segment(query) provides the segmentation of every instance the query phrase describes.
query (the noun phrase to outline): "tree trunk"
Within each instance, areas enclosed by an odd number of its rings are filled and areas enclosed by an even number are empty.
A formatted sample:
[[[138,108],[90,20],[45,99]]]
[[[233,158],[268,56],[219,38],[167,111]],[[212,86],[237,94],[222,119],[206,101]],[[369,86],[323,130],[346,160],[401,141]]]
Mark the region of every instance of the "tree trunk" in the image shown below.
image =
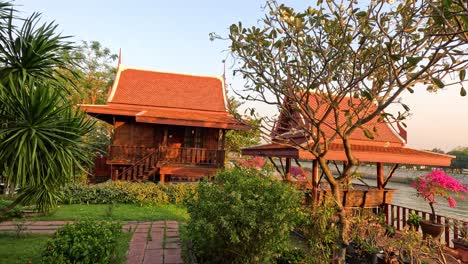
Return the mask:
[[[336,186],[331,186],[333,195],[335,200],[335,202],[338,208],[338,215],[339,219],[337,224],[339,233],[337,244],[337,248],[334,253],[332,263],[335,264],[345,264],[346,256],[346,250],[348,246],[349,242],[349,236],[348,238],[349,230],[349,225],[350,227],[349,221],[347,218],[345,209],[342,204],[342,200],[341,195],[339,184]]]
[[[335,251],[331,263],[336,264],[345,264],[346,255],[346,251],[349,241],[348,235],[349,233],[349,222],[346,216],[346,212],[342,202],[341,191],[340,183],[334,178],[332,172],[331,172],[325,159],[319,157],[318,160],[320,166],[324,172],[331,189],[334,201],[338,209],[338,219],[337,225],[339,233],[337,244],[338,247]]]
[[[432,215],[431,213],[430,218],[431,222],[436,223],[436,215],[434,206],[434,202],[429,202],[429,204],[431,209]]]

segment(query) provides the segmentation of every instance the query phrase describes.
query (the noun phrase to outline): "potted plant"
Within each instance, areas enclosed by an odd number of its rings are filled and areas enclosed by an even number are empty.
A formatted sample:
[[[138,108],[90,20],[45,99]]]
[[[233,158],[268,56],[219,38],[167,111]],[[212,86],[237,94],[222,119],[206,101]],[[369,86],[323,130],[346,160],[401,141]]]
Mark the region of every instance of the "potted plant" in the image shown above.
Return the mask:
[[[464,223],[464,224],[459,225],[459,235],[457,239],[453,239],[454,247],[458,252],[458,256],[461,261],[465,263],[466,262],[468,262],[468,223]]]
[[[434,206],[437,202],[435,197],[441,197],[447,200],[450,207],[455,207],[457,203],[453,196],[463,199],[462,193],[468,193],[468,186],[461,183],[454,178],[448,175],[442,169],[437,169],[418,179],[410,185],[417,189],[417,195],[423,198],[428,202],[431,209],[430,220],[422,220],[419,222],[425,238],[429,235],[436,239],[438,239],[442,234],[444,229],[444,225],[436,222],[436,215]]]
[[[407,223],[410,228],[416,231],[419,229],[420,223],[422,219],[423,218],[416,213],[413,212],[409,214],[408,217]]]

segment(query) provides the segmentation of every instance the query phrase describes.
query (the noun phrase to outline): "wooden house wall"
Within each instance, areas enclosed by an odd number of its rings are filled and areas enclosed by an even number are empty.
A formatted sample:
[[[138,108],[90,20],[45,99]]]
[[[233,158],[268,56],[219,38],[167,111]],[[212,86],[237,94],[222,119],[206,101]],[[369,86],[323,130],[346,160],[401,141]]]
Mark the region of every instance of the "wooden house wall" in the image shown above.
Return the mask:
[[[219,129],[217,129],[209,128],[205,130],[203,136],[203,143],[204,141],[203,147],[207,149],[214,150],[218,149],[218,143],[219,133]]]
[[[141,146],[154,147],[162,145],[165,127],[168,131],[167,147],[180,147],[184,145],[184,136],[186,127],[180,126],[170,126],[142,123],[137,123],[134,121],[128,121],[115,126],[114,133],[113,145],[134,146]],[[218,149],[219,133],[219,129],[215,128],[202,128],[202,144],[203,148],[213,150]]]
[[[116,145],[141,146],[147,146],[149,147],[158,145],[162,142],[163,130],[162,126],[142,123],[138,123],[130,121],[125,123],[118,126],[114,129],[114,135],[113,144]]]

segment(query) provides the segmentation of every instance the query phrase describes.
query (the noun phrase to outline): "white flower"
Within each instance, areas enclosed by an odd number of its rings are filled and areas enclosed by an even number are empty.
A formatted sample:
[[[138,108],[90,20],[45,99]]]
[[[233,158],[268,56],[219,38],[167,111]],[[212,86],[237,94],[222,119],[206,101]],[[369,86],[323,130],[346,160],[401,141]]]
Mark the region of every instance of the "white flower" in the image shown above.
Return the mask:
[[[393,5],[395,1],[393,0],[388,0],[388,4]]]

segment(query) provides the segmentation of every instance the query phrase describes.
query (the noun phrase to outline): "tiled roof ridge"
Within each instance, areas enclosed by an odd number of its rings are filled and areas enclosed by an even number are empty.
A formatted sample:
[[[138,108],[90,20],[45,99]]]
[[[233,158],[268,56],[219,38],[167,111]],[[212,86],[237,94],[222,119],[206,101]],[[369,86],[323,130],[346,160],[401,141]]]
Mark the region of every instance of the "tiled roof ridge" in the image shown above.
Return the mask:
[[[125,106],[142,109],[148,110],[152,110],[160,108],[164,108],[169,109],[178,110],[197,111],[211,113],[230,113],[226,110],[227,111],[219,111],[202,109],[190,108],[173,107],[167,106],[156,106],[140,104],[117,103],[111,102],[109,102],[105,105],[89,105],[92,106]]]
[[[119,71],[130,70],[143,71],[157,73],[172,74],[177,75],[181,75],[195,77],[208,78],[212,78],[220,80],[222,83],[223,81],[223,75],[208,75],[196,74],[179,72],[163,71],[151,69],[142,68],[136,67],[132,67],[124,65],[120,64],[122,65],[119,65]]]

